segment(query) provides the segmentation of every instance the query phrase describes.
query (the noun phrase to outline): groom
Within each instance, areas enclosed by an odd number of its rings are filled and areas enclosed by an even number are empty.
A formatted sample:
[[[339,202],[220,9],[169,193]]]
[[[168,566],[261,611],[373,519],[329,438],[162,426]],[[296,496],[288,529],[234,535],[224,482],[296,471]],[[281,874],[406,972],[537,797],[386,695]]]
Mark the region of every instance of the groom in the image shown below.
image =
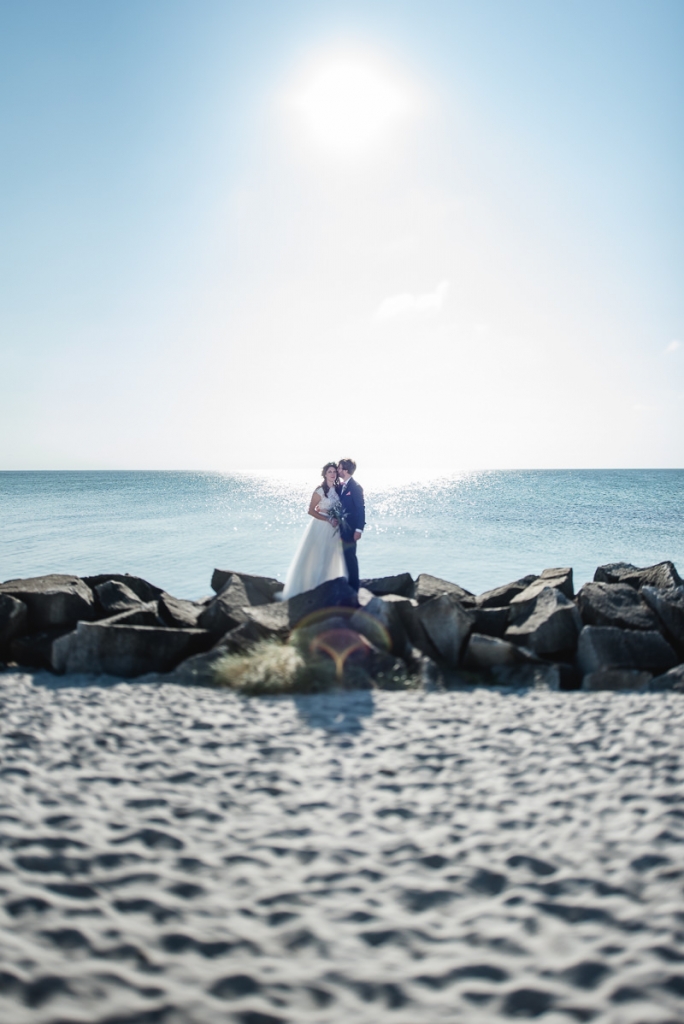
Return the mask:
[[[362,535],[365,524],[365,509],[363,488],[352,478],[357,466],[353,459],[341,459],[338,464],[338,475],[340,482],[337,487],[340,501],[346,514],[346,518],[340,525],[340,534],[343,546],[343,551],[348,573],[349,586],[358,591],[359,587],[359,571],[356,550],[356,546]]]

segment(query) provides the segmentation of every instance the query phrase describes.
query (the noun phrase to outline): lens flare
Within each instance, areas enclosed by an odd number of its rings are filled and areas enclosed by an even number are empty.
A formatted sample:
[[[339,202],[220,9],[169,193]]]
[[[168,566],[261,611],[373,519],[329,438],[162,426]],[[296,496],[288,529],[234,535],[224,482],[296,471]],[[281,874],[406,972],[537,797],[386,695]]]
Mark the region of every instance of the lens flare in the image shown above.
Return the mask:
[[[311,641],[309,650],[313,653],[320,651],[328,655],[334,661],[337,679],[342,679],[345,662],[353,652],[370,650],[371,645],[362,635],[351,629],[339,628],[333,628],[322,632]]]
[[[297,624],[290,637],[290,642],[296,645],[305,654],[315,655],[323,653],[333,661],[338,680],[342,678],[346,662],[353,653],[370,654],[374,649],[384,652],[391,651],[391,639],[387,630],[377,618],[359,608],[335,607],[320,610],[311,614]]]

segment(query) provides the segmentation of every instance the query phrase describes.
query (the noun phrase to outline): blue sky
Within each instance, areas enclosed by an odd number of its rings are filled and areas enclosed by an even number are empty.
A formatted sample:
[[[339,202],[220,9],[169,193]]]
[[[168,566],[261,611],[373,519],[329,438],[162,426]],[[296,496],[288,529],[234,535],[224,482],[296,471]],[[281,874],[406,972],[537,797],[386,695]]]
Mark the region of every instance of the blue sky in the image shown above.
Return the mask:
[[[445,471],[472,468],[684,465],[683,153],[684,7],[679,1],[415,2],[225,2],[15,0],[0,3],[0,263],[0,468],[273,468],[317,464],[351,450],[359,462]],[[338,69],[342,113],[320,85]],[[314,127],[301,112],[310,101],[322,116]]]

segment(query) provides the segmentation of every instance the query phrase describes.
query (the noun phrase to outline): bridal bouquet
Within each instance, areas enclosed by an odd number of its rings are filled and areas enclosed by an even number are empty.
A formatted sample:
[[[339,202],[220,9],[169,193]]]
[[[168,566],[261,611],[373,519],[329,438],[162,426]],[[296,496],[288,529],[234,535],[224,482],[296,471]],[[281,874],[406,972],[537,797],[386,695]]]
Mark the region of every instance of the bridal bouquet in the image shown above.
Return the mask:
[[[336,519],[339,525],[333,529],[337,532],[339,529],[340,525],[346,523],[347,514],[340,501],[336,498],[325,512],[325,513],[330,520]]]

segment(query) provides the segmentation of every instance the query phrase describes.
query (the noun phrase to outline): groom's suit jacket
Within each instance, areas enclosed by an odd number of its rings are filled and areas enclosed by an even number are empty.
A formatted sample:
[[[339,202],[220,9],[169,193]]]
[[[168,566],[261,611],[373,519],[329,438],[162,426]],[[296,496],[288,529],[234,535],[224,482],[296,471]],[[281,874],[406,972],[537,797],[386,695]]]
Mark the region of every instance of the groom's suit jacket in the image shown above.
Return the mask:
[[[338,492],[340,501],[346,513],[346,521],[340,524],[340,534],[343,541],[352,541],[355,530],[363,530],[365,526],[365,506],[363,489],[351,476],[348,481],[339,488]]]

